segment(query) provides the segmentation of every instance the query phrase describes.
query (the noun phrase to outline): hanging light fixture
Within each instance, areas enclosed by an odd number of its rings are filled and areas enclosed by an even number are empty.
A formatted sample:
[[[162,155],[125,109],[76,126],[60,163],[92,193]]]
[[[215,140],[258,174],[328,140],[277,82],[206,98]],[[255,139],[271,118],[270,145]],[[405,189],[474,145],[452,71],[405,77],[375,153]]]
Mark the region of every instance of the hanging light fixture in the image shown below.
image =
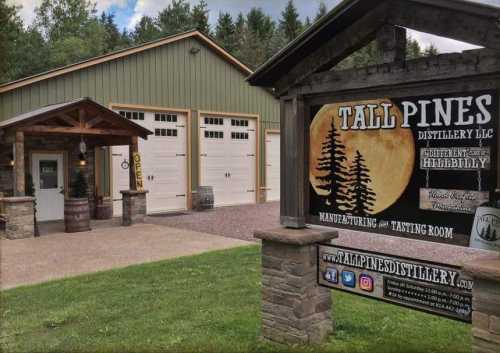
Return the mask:
[[[9,154],[9,162],[10,166],[14,166],[15,164],[15,162],[13,154],[11,154],[13,153]]]
[[[81,136],[81,141],[79,147],[80,151],[79,158],[79,165],[82,166],[82,167],[87,165],[87,161],[86,157],[87,147],[85,142],[83,138],[83,136]]]

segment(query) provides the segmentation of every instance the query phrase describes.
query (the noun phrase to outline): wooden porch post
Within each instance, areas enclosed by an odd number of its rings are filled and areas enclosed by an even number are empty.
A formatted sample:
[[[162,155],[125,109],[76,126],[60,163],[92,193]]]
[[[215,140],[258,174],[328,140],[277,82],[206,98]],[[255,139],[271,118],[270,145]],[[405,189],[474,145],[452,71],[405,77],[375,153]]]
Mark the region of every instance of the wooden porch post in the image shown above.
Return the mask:
[[[137,190],[136,177],[135,169],[135,165],[133,157],[133,154],[138,152],[138,138],[137,136],[133,136],[132,138],[131,136],[131,142],[129,146],[129,170],[130,186],[130,190],[134,190],[135,191]]]
[[[24,147],[24,133],[21,131],[17,131],[15,135],[15,146],[14,150],[15,155],[14,160],[15,160],[14,173],[15,186],[14,191],[15,196],[25,196],[25,170]]]

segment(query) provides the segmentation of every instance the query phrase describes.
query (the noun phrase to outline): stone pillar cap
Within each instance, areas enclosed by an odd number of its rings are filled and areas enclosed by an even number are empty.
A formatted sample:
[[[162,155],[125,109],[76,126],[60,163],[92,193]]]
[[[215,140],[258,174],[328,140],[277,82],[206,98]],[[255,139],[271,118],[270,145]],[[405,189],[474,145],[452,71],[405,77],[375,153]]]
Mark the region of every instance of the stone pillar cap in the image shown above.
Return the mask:
[[[479,258],[475,260],[468,262],[464,263],[463,268],[464,272],[469,275],[473,277],[491,281],[500,282],[500,256],[491,255],[491,256]]]
[[[134,195],[147,194],[150,192],[147,190],[140,191],[138,190],[124,190],[120,191],[121,194]]]
[[[279,228],[271,230],[259,231],[254,232],[254,238],[280,243],[294,245],[307,245],[329,241],[338,238],[338,232],[334,230],[327,230],[306,228],[302,229]]]
[[[34,197],[26,196],[21,196],[17,197],[0,197],[0,202],[13,203],[14,203],[33,202],[35,199]]]

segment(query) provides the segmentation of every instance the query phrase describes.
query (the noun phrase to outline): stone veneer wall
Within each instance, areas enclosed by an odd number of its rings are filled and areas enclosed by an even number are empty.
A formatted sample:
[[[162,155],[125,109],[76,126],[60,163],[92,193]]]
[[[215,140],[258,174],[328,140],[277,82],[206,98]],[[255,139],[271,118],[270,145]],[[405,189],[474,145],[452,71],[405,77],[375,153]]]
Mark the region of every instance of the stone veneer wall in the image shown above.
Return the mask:
[[[121,191],[123,201],[122,202],[123,211],[122,214],[122,226],[130,226],[137,223],[144,223],[145,219],[147,215],[147,199],[146,199],[148,191],[137,191],[130,190],[126,191]]]

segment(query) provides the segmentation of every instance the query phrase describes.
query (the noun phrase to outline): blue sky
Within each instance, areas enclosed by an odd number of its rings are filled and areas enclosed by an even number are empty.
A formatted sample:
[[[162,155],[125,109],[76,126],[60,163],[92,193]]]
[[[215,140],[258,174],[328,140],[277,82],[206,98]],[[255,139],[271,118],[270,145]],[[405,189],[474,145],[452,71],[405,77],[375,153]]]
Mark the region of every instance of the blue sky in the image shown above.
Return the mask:
[[[158,12],[170,4],[172,0],[94,0],[99,12],[104,11],[114,13],[117,24],[123,29],[131,30],[143,15],[156,16]],[[219,11],[226,11],[236,16],[240,12],[246,13],[253,7],[260,7],[274,18],[279,18],[281,12],[286,4],[287,0],[206,0],[209,6],[210,12],[210,23],[215,24]],[[432,43],[437,46],[441,52],[450,52],[473,48],[473,46],[452,40],[437,37],[422,33],[411,31],[410,35],[419,41],[422,45],[427,46]],[[7,2],[22,6],[20,13],[26,24],[30,24],[33,20],[35,8],[42,0],[7,0]],[[308,16],[313,18],[319,6],[320,0],[294,0],[303,20]],[[323,0],[329,9],[340,3],[340,0]],[[500,0],[470,0],[496,5],[500,7]],[[196,4],[200,0],[187,0],[192,4]]]

